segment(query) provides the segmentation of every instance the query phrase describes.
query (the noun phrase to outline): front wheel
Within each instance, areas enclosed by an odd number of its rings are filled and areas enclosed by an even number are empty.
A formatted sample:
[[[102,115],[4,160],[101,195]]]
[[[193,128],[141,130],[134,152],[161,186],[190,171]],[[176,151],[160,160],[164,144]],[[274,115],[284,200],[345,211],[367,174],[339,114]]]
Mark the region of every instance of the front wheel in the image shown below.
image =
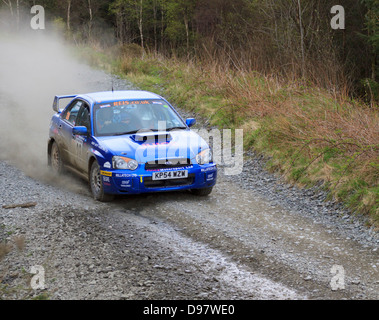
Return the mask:
[[[108,202],[113,200],[114,196],[109,194],[105,194],[103,188],[102,178],[100,172],[100,167],[97,162],[98,161],[94,161],[91,167],[89,179],[90,188],[94,199],[103,202]]]
[[[199,196],[208,196],[212,191],[213,187],[206,187],[208,188],[195,189],[191,189],[191,192],[196,195]]]

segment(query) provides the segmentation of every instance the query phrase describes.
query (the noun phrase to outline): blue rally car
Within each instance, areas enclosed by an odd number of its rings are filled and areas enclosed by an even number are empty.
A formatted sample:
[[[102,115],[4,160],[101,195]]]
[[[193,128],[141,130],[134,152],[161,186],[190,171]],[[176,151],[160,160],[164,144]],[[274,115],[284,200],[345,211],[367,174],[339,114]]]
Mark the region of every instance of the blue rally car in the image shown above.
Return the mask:
[[[51,119],[48,144],[48,163],[56,173],[61,173],[67,168],[88,180],[93,197],[100,201],[111,201],[115,195],[120,195],[189,189],[196,195],[210,195],[217,178],[217,167],[212,158],[212,152],[208,144],[196,133],[189,128],[197,122],[192,117],[184,121],[166,99],[151,92],[132,90],[128,91],[119,91],[101,92],[79,95],[55,96],[53,108],[56,113]],[[63,110],[59,109],[60,99],[70,99],[68,105]]]

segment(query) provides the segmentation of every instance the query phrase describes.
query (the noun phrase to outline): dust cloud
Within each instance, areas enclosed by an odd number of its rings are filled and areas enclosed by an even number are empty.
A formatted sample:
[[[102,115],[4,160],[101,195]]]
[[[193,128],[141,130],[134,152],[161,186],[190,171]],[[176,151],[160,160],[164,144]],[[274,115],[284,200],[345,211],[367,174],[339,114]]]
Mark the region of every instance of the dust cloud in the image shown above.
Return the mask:
[[[74,57],[71,50],[57,31],[47,25],[45,30],[34,30],[27,28],[17,32],[4,23],[4,14],[0,15],[0,159],[8,162],[23,170],[24,173],[34,178],[51,182],[54,178],[47,166],[47,146],[49,125],[53,113],[52,106],[54,95],[75,94],[107,90],[111,89],[111,76],[100,71],[94,70],[80,62]],[[30,20],[30,16],[25,18]]]

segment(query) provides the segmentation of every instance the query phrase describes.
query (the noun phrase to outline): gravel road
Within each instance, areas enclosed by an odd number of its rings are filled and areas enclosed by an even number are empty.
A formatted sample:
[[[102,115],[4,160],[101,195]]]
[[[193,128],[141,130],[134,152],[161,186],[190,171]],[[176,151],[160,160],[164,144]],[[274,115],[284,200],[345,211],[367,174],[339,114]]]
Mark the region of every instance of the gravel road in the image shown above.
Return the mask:
[[[29,122],[25,128],[34,132],[32,147],[23,148],[22,139],[2,130],[0,172],[0,299],[135,299],[379,299],[379,233],[366,225],[365,219],[344,210],[340,204],[324,201],[327,196],[316,188],[302,190],[284,183],[280,178],[264,170],[264,159],[252,153],[245,154],[244,171],[237,176],[225,176],[221,164],[218,183],[209,197],[199,198],[187,192],[166,193],[120,197],[111,203],[99,203],[92,199],[85,181],[70,175],[56,177],[46,167],[46,151],[47,131],[53,95],[71,90],[65,86],[59,93],[55,87],[40,93],[45,110],[39,127]],[[126,81],[75,63],[75,71],[68,75],[75,80],[77,90],[95,91],[107,89],[112,79],[115,89],[126,89],[132,87]],[[3,112],[11,104],[16,112],[23,108],[13,91],[4,87],[0,92],[0,107]],[[32,266],[43,266],[45,273],[44,289],[32,289]],[[20,117],[11,117],[10,124],[20,127]],[[27,208],[6,206],[30,202]],[[206,126],[198,117],[198,128]],[[182,111],[184,117],[191,116]]]

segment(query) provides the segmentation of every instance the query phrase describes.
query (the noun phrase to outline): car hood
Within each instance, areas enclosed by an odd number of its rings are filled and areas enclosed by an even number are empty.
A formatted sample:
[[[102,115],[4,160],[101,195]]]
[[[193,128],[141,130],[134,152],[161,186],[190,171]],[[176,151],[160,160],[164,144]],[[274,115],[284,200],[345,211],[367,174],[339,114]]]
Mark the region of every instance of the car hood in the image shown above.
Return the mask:
[[[174,131],[166,132],[167,131],[142,134],[105,137],[97,137],[99,144],[103,150],[106,150],[113,155],[123,156],[135,159],[140,163],[161,159],[186,158],[192,159],[202,150],[209,148],[208,144],[196,133],[190,130],[172,130]],[[147,136],[147,140],[144,141],[140,138],[145,135]]]

